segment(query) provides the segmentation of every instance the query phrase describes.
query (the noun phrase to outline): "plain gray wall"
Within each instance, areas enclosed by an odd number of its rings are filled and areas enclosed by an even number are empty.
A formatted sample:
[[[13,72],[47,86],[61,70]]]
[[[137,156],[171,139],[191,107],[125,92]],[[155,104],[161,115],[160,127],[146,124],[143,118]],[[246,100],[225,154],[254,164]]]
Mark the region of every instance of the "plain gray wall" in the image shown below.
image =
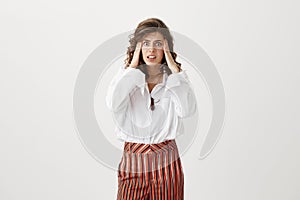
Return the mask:
[[[1,101],[0,108],[0,200],[38,200],[69,199],[78,200],[115,199],[117,186],[116,172],[100,164],[84,149],[77,135],[73,118],[72,101],[75,81],[81,66],[89,54],[103,42],[120,33],[134,29],[139,22],[149,17],[159,17],[173,30],[181,33],[191,38],[203,48],[214,62],[223,81],[227,104],[227,114],[222,136],[212,153],[205,160],[198,160],[202,134],[182,158],[185,174],[185,198],[189,200],[203,199],[208,200],[280,200],[284,199],[295,200],[300,199],[299,187],[300,167],[299,155],[300,151],[299,104],[300,100],[299,89],[300,81],[299,56],[300,36],[299,21],[299,2],[290,0],[284,1],[261,1],[257,0],[237,1],[195,1],[191,2],[157,1],[113,1],[98,2],[94,1],[11,1],[5,0],[0,3],[1,40],[0,51],[0,63],[1,67],[0,80]]]

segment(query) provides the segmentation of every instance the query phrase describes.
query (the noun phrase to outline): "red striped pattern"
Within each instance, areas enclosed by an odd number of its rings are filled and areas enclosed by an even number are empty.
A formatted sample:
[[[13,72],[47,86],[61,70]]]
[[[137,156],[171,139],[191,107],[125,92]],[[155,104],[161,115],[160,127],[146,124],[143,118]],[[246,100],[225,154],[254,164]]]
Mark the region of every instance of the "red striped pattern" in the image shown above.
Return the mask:
[[[164,142],[156,144],[145,144],[126,142],[124,144],[124,149],[122,158],[118,168],[118,187],[117,200],[184,200],[184,176],[180,158],[175,140],[168,140]]]

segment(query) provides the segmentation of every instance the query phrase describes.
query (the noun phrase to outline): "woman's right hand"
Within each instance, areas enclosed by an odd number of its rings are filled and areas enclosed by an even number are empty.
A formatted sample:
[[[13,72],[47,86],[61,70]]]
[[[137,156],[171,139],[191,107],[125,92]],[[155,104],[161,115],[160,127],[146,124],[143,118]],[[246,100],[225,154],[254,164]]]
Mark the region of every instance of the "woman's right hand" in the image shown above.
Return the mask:
[[[129,66],[130,67],[136,68],[139,64],[139,59],[142,43],[143,42],[138,42],[136,46],[132,60]]]

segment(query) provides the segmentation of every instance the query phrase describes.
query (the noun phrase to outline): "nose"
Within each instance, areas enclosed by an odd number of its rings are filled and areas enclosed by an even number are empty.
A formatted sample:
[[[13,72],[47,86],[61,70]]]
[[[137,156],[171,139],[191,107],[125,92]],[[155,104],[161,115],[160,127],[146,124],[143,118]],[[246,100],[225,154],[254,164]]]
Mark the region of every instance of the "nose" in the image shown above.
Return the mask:
[[[154,44],[150,44],[148,47],[149,52],[150,51],[154,51],[156,48],[155,49]]]

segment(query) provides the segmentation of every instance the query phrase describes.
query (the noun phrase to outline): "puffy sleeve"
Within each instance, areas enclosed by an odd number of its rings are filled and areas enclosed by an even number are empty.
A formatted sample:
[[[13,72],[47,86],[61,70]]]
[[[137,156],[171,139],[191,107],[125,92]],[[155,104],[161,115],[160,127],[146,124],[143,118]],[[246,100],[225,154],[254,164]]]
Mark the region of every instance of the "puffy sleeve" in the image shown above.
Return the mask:
[[[108,87],[106,98],[106,104],[110,111],[117,112],[126,109],[127,106],[129,102],[129,96],[132,91],[138,88],[144,88],[145,82],[145,75],[141,70],[131,67],[122,67],[118,72],[113,78],[110,83]]]
[[[194,114],[197,109],[197,105],[195,95],[191,86],[190,87],[190,82],[185,70],[182,70],[181,72],[175,73],[170,74],[167,79],[165,91],[170,98],[171,98],[171,100],[174,104],[175,108],[175,112],[179,117],[183,118],[188,117]]]

